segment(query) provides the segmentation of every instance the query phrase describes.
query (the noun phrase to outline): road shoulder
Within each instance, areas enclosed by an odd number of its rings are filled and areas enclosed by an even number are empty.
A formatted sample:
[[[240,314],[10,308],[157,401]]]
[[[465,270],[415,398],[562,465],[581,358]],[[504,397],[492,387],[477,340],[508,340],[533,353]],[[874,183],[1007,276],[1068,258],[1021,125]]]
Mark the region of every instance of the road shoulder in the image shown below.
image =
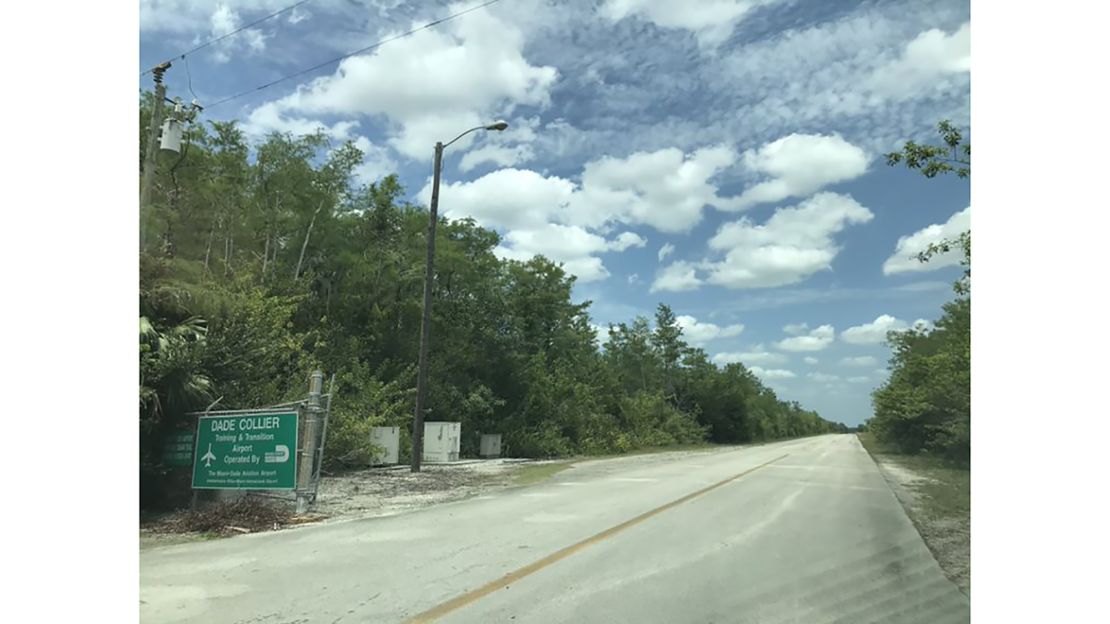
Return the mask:
[[[872,458],[946,576],[955,583],[964,594],[970,596],[970,470],[950,466],[935,458],[903,455],[890,452],[875,441],[869,433],[860,433],[858,438]]]

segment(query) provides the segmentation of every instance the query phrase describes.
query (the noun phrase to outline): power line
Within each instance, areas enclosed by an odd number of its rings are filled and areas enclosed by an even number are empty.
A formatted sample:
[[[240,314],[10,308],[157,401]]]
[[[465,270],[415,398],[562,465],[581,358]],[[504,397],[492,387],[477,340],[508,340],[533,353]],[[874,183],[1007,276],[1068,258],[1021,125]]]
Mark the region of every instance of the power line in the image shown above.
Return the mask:
[[[418,32],[446,22],[463,15],[499,2],[501,0],[489,0],[483,3],[434,21],[400,34],[380,41],[360,49],[342,55],[272,81],[225,98],[218,101],[207,108],[211,108],[270,87],[285,81],[322,68],[350,57],[367,52],[388,43],[411,35]]]
[[[231,32],[210,40],[173,58],[183,59],[188,55],[198,51],[232,36],[283,13],[290,11],[312,0],[302,0],[298,2],[245,25]],[[142,76],[150,73],[154,69],[148,69],[139,74]]]

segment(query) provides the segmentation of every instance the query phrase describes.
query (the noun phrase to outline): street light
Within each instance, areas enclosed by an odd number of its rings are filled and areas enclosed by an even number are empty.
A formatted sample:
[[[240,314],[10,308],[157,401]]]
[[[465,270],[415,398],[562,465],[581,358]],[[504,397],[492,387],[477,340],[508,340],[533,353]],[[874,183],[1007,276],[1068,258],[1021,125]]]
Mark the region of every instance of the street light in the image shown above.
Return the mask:
[[[503,131],[509,126],[506,122],[500,121],[493,124],[471,128],[446,144],[439,142],[435,143],[433,184],[430,207],[427,240],[426,274],[423,297],[423,308],[419,349],[417,388],[412,438],[412,451],[411,472],[420,472],[423,444],[424,407],[427,391],[428,359],[434,266],[435,238],[442,159],[444,149],[469,133],[479,130]]]

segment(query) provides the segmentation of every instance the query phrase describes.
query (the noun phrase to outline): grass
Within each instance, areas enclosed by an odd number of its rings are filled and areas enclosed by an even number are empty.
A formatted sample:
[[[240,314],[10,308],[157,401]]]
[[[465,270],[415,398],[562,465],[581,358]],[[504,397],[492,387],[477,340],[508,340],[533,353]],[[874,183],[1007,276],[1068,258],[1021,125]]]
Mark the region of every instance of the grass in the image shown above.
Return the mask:
[[[541,482],[548,479],[558,473],[571,467],[573,462],[567,461],[565,462],[558,462],[538,464],[525,464],[516,471],[513,476],[513,485],[518,486],[523,486],[530,485]]]
[[[891,460],[928,480],[913,487],[914,493],[920,495],[921,511],[931,518],[945,518],[961,514],[965,515],[970,514],[971,505],[970,488],[970,470],[935,456],[902,454],[876,440],[871,432],[862,432],[857,435],[861,442],[871,455],[877,459]]]

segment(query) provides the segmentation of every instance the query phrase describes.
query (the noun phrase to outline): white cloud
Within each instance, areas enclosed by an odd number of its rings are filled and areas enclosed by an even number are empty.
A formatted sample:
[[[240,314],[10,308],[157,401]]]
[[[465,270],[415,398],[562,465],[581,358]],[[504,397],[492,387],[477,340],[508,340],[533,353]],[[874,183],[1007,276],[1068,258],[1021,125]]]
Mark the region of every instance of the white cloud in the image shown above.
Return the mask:
[[[778,353],[768,352],[762,344],[757,344],[750,351],[730,354],[736,356],[736,360],[748,364],[783,364],[788,361],[788,357]]]
[[[531,65],[523,56],[524,35],[512,24],[499,19],[496,12],[478,11],[434,29],[422,30],[365,54],[344,59],[333,74],[313,80],[290,95],[271,103],[283,114],[296,113],[317,115],[384,116],[394,123],[391,145],[406,157],[423,159],[430,157],[435,141],[449,141],[462,131],[508,115],[519,105],[546,105],[558,72],[553,67]],[[463,149],[472,139],[472,134],[455,145]]]
[[[257,140],[272,132],[285,133],[290,133],[295,136],[312,134],[321,129],[330,137],[337,140],[343,141],[353,138],[352,132],[359,124],[354,121],[340,121],[328,126],[318,120],[294,116],[284,115],[274,103],[268,103],[253,109],[242,125],[244,132],[250,137]]]
[[[795,336],[804,334],[808,332],[809,328],[807,323],[798,323],[796,324],[789,324],[783,327],[784,333]]]
[[[901,56],[896,60],[877,69],[868,84],[878,91],[898,99],[906,99],[943,76],[970,72],[971,61],[970,24],[968,21],[951,34],[935,28],[921,33],[906,45]]]
[[[879,362],[874,356],[857,356],[855,357],[845,357],[840,360],[840,364],[844,366],[859,367],[871,367],[877,365]]]
[[[638,273],[633,273],[628,275],[627,280],[629,284],[636,284],[641,283]]]
[[[499,257],[522,261],[530,259],[536,255],[542,255],[555,262],[563,264],[566,271],[577,276],[580,282],[589,282],[603,279],[610,274],[596,254],[611,251],[621,251],[632,245],[643,246],[645,241],[634,234],[625,232],[612,241],[578,227],[549,223],[535,228],[511,230],[505,234],[502,244],[494,250]]]
[[[267,35],[257,29],[247,29],[234,36],[215,43],[211,47],[213,60],[219,63],[225,63],[229,61],[236,48],[244,48],[250,52],[256,53],[265,51]],[[224,4],[218,4],[209,16],[210,34],[209,38],[213,39],[227,35],[239,28],[241,23],[241,18],[237,12]]]
[[[555,219],[574,193],[577,186],[572,182],[558,177],[546,177],[531,170],[507,168],[494,171],[472,181],[441,184],[440,193],[440,207],[444,214],[450,219],[473,218],[482,226],[494,228],[537,228]],[[431,180],[416,196],[426,204],[431,200]]]
[[[722,261],[702,263],[699,267],[709,272],[706,282],[733,289],[772,287],[797,283],[817,272],[831,268],[831,263],[840,250],[832,237],[849,225],[869,222],[873,217],[872,213],[849,196],[824,191],[793,207],[779,208],[765,224],[756,224],[746,217],[721,226],[709,242],[710,249],[726,253]]]
[[[809,364],[810,365],[816,365],[819,363],[819,359],[815,357],[810,356],[806,356],[804,359],[805,363]]]
[[[817,372],[807,373],[807,377],[821,383],[826,383],[837,382],[841,378],[837,375],[829,374]]]
[[[734,363],[742,363],[741,353],[736,352],[723,352],[714,355],[711,359],[713,362],[721,366]]]
[[[773,203],[787,198],[808,196],[830,184],[851,180],[865,174],[870,159],[862,149],[848,142],[838,135],[812,135],[795,133],[764,145],[757,150],[749,150],[743,154],[744,166],[769,177],[746,190],[737,198],[721,202],[721,208],[727,210],[744,210],[761,203]]]
[[[781,369],[767,369],[757,366],[750,366],[749,369],[752,373],[764,380],[771,380],[795,378],[796,374],[789,370]]]
[[[689,30],[696,36],[700,46],[713,47],[724,42],[731,34],[736,24],[743,20],[754,8],[764,4],[770,4],[778,0],[684,0],[680,2],[673,0],[607,0],[601,8],[601,13],[614,22],[636,14],[664,28]]]
[[[310,18],[312,15],[301,7],[295,7],[290,13],[287,21],[291,24],[297,24]]]
[[[650,288],[651,293],[664,291],[671,292],[683,292],[697,289],[703,282],[697,277],[694,264],[683,261],[677,261],[658,272]]]
[[[854,376],[846,379],[849,383],[866,383],[872,380],[866,376]]]
[[[623,232],[613,241],[609,244],[608,249],[614,251],[624,251],[632,247],[642,248],[646,245],[647,240],[640,236],[632,232]]]
[[[865,345],[872,345],[885,343],[887,332],[904,330],[910,326],[906,322],[884,313],[871,322],[848,328],[841,333],[841,340],[850,344]]]
[[[468,150],[462,156],[459,166],[460,170],[467,172],[484,163],[490,163],[502,167],[511,167],[531,161],[535,158],[535,152],[530,143],[535,140],[540,121],[539,117],[514,119],[509,124],[509,128],[505,131],[482,134],[478,139],[484,141],[480,147]]]
[[[590,326],[593,330],[596,336],[599,345],[603,345],[608,339],[608,327],[599,325],[594,323],[590,323]]]
[[[970,206],[950,217],[944,224],[930,225],[907,236],[900,237],[897,242],[895,251],[883,264],[883,275],[890,275],[900,273],[929,271],[960,264],[963,251],[957,247],[946,253],[936,254],[926,263],[919,262],[915,256],[927,249],[930,244],[939,242],[944,239],[956,239],[961,233],[970,229]]]
[[[931,331],[935,329],[935,325],[932,321],[925,319],[917,319],[913,324],[914,329],[921,331],[927,332]]]
[[[682,328],[683,336],[691,343],[697,345],[703,345],[715,339],[739,336],[744,330],[744,324],[735,324],[724,326],[719,326],[713,323],[705,322],[699,322],[695,317],[687,315],[680,315],[675,318],[678,326]]]
[[[796,352],[813,352],[822,350],[832,344],[835,336],[835,331],[832,325],[824,324],[810,331],[804,335],[800,335],[785,339],[777,343],[778,348],[782,350]]]
[[[359,181],[366,184],[376,182],[385,176],[397,172],[397,164],[390,155],[390,151],[386,147],[372,144],[366,137],[360,136],[354,140],[354,145],[364,153],[364,162],[355,169],[354,174]]]
[[[236,0],[232,3],[227,0],[139,0],[140,32],[154,32],[193,33],[210,28],[215,21],[213,17],[224,5],[233,4],[237,11],[252,14],[268,14],[290,5],[289,0]],[[231,20],[227,17],[219,17],[222,24]],[[292,10],[291,20],[301,9]],[[233,26],[227,32],[239,26]],[[238,14],[234,19],[238,20]]]
[[[718,205],[722,201],[716,196],[717,187],[709,182],[716,174],[734,163],[737,154],[730,148],[719,146],[699,149],[688,155],[676,148],[666,148],[651,152],[636,152],[625,158],[604,157],[586,164],[583,171],[581,192],[575,196],[566,217],[568,223],[590,227],[600,227],[616,221],[632,224],[645,224],[665,233],[687,232],[700,222],[705,205]]]
[[[669,255],[675,251],[675,246],[670,243],[666,243],[659,249],[658,254],[658,260],[661,262]]]

